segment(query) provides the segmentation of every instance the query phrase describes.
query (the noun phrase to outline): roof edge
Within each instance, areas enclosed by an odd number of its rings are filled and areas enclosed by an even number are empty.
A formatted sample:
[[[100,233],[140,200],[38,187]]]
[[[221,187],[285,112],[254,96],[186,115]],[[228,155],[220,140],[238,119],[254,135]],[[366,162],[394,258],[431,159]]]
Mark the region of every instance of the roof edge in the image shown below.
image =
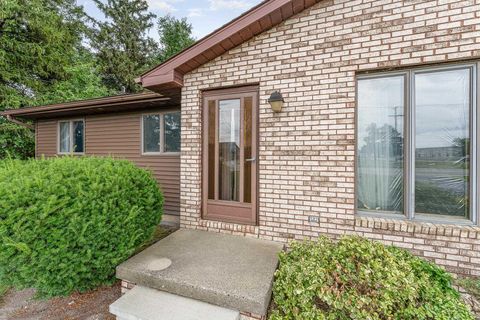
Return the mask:
[[[170,98],[154,92],[146,92],[148,93],[129,94],[112,96],[83,100],[74,101],[63,103],[51,104],[40,106],[27,107],[16,109],[7,109],[0,113],[0,115],[7,117],[11,116],[18,117],[27,117],[32,115],[52,112],[63,111],[74,109],[76,110],[84,108],[98,108],[106,106],[124,104],[139,102],[144,101],[169,100]]]
[[[183,86],[183,73],[177,68],[193,63],[198,65],[193,68],[188,65],[187,69],[193,69],[221,55],[225,52],[249,40],[255,36],[270,29],[309,7],[323,0],[267,0],[262,2],[226,24],[207,35],[161,64],[147,71],[137,78],[137,82],[146,88],[156,91],[163,86],[171,87],[172,86]],[[220,53],[211,49],[234,36],[240,36],[242,40],[231,47]],[[250,36],[245,36],[244,31],[246,30],[250,31],[253,25],[258,32],[249,32]],[[259,21],[268,17],[270,22],[267,26],[258,22]],[[199,57],[208,59],[203,62],[198,60]],[[275,18],[269,16],[276,13]]]
[[[188,47],[179,52],[160,64],[142,73],[139,77],[135,79],[137,83],[141,83],[143,78],[148,76],[160,68],[166,65],[179,56],[184,54],[194,47],[198,46],[198,45],[212,37],[216,34],[221,31],[226,27],[234,23],[238,20],[242,19],[244,16],[249,14],[253,11],[257,9],[261,6],[269,2],[271,0],[265,0],[260,3],[245,12],[239,16],[226,23],[198,40],[194,43]]]
[[[140,93],[119,95],[104,97],[82,100],[71,101],[62,103],[47,104],[42,106],[28,107],[21,108],[15,109],[7,109],[0,113],[0,115],[5,116],[11,115],[12,116],[17,116],[41,112],[49,110],[72,109],[79,107],[90,107],[127,102],[140,101],[157,98],[164,98],[168,99],[169,98],[162,95],[154,92],[148,92],[146,93]]]

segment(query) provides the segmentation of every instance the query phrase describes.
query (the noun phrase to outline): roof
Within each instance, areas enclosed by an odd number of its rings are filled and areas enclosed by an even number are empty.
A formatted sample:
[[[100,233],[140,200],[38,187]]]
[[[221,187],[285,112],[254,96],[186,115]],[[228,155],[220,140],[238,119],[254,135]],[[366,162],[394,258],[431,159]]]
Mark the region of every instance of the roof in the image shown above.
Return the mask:
[[[322,0],[266,0],[230,22],[221,27],[163,63],[141,75],[136,81],[145,88],[159,93],[150,92],[146,93],[112,96],[108,97],[34,107],[6,110],[0,114],[10,118],[38,119],[43,118],[135,110],[164,106],[178,106],[180,102],[180,89],[183,85],[183,75],[212,60],[240,44],[269,29]]]
[[[170,98],[157,93],[148,92],[146,93],[118,95],[93,99],[77,101],[33,107],[28,107],[17,109],[4,110],[0,115],[18,118],[33,119],[54,117],[101,113],[117,111],[121,111],[136,110],[155,107],[170,106],[177,104]]]
[[[177,89],[183,87],[183,75],[212,60],[233,48],[280,23],[309,7],[321,1],[322,0],[266,0],[230,22],[198,41],[194,44],[168,60],[140,76],[136,81],[147,89],[158,92],[172,91],[172,89]]]

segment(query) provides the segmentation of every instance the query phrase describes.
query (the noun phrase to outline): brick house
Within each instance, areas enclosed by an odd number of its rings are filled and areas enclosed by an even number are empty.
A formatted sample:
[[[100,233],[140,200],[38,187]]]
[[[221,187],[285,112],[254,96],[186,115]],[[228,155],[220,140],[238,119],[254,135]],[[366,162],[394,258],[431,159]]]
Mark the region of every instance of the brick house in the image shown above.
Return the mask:
[[[345,234],[357,234],[408,249],[458,274],[480,276],[480,206],[478,195],[480,165],[478,101],[480,97],[480,0],[437,0],[267,0],[159,66],[140,76],[138,82],[153,93],[7,111],[3,114],[11,119],[34,119],[36,128],[37,156],[76,152],[82,154],[116,154],[153,169],[166,194],[166,213],[178,216],[182,228],[235,234],[283,242],[293,239],[315,238],[321,235],[336,237]]]

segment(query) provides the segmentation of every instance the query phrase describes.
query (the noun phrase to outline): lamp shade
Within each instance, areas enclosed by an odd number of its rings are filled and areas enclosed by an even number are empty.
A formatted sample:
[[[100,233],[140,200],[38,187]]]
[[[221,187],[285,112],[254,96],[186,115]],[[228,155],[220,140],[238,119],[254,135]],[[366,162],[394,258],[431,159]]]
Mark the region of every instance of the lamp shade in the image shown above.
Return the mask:
[[[280,92],[276,91],[274,91],[270,96],[268,100],[268,102],[271,106],[272,110],[275,112],[280,112],[283,106],[284,102],[283,96],[282,96]]]

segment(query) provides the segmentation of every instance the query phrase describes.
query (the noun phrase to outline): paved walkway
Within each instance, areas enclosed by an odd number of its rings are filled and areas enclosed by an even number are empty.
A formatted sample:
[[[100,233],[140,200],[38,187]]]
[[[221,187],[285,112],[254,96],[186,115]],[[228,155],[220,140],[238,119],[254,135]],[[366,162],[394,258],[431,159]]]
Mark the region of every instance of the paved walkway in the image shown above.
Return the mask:
[[[143,286],[202,301],[215,305],[240,311],[262,315],[266,314],[270,300],[274,273],[278,263],[277,255],[283,249],[283,244],[262,240],[202,231],[182,229],[163,239],[122,264],[117,269],[117,277]]]

